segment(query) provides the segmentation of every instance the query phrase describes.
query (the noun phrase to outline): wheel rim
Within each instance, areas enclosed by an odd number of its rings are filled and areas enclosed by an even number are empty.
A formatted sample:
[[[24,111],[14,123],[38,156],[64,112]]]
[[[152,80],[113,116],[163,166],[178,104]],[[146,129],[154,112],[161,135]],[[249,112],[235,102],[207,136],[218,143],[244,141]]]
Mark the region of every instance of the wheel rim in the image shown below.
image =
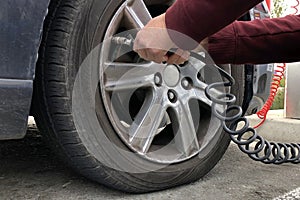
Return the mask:
[[[141,28],[152,18],[147,7],[142,0],[135,0],[133,1],[127,1],[121,5],[114,15],[106,31],[102,48],[100,59],[100,88],[104,106],[111,123],[115,131],[125,144],[135,153],[148,160],[159,163],[165,163],[172,164],[188,160],[196,155],[200,155],[204,157],[210,152],[206,149],[211,149],[216,143],[221,133],[220,129],[221,125],[219,121],[210,115],[211,102],[206,96],[204,91],[209,81],[204,79],[203,71],[206,65],[198,60],[192,58],[183,66],[160,64],[138,60],[131,54],[127,46],[116,47],[110,42],[112,37],[119,32],[135,28]],[[220,92],[215,91],[217,95]]]

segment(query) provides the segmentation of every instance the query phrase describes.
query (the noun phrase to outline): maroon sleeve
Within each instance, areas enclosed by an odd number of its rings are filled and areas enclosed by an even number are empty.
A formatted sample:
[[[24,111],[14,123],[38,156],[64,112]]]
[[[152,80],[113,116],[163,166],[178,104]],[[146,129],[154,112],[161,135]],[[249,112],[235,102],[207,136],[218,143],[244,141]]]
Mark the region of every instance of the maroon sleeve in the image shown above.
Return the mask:
[[[253,7],[257,4],[263,0],[178,0],[166,11],[166,25],[168,29],[177,31],[192,38],[194,40],[198,42],[202,41],[206,37],[215,33],[234,21],[238,18],[244,13]],[[169,31],[170,36],[176,45],[181,48],[186,50],[190,50],[195,48],[195,46],[191,46],[192,42],[187,41],[183,39],[173,32]]]
[[[300,15],[294,16],[290,15],[285,17],[244,22],[240,22],[238,21],[231,24],[209,38],[208,51],[216,63],[233,63],[237,64],[246,63],[252,63],[257,64],[283,62],[291,62],[300,61]]]

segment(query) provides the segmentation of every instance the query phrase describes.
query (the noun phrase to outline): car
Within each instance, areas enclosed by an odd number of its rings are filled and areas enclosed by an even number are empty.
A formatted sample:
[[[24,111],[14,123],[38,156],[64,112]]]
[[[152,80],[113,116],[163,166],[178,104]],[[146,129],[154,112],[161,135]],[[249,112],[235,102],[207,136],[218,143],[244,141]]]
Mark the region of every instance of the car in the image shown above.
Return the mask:
[[[87,0],[41,0],[37,1],[20,0],[16,1],[2,1],[1,7],[0,52],[0,140],[22,139],[26,134],[28,116],[33,116],[44,139],[63,160],[79,173],[90,179],[115,189],[133,193],[142,193],[160,190],[195,181],[207,174],[219,161],[230,143],[230,137],[221,129],[221,122],[211,114],[211,101],[205,96],[204,87],[214,80],[209,69],[203,67],[201,62],[196,60],[189,62],[200,67],[196,73],[187,67],[153,63],[138,58],[137,54],[129,50],[129,45],[114,44],[111,39],[118,35],[124,36],[124,32],[143,27],[151,18],[165,12],[174,0],[103,0],[99,1]],[[252,99],[256,94],[255,88],[260,88],[258,97],[264,101],[264,94],[268,93],[270,85],[270,77],[272,73],[252,65],[243,66],[225,65],[221,67],[234,77],[237,83],[229,89],[237,98],[236,103],[242,106],[245,113]],[[262,106],[252,102],[250,113]],[[193,81],[199,83],[199,87],[194,87]]]

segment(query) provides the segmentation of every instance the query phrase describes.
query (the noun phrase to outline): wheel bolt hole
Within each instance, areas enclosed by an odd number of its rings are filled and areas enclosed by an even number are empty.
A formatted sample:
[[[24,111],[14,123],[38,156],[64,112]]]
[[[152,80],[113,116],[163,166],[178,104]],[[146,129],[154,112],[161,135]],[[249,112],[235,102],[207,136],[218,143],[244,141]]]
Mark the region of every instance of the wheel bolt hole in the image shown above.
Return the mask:
[[[168,98],[171,103],[175,103],[177,100],[177,96],[175,91],[173,90],[169,90],[168,93]]]
[[[162,84],[162,77],[160,73],[156,73],[154,77],[154,81],[156,86],[160,87]]]
[[[190,90],[193,86],[193,82],[191,78],[185,77],[187,78],[183,78],[181,82],[182,87],[187,90]]]

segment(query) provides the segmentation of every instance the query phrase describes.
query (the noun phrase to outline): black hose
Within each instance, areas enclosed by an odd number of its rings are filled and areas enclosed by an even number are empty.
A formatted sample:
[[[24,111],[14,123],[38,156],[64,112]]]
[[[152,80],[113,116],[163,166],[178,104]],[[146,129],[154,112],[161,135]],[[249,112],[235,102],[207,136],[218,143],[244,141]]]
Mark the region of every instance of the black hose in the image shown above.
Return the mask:
[[[224,131],[230,135],[232,141],[237,144],[240,150],[245,153],[251,158],[256,161],[260,161],[266,164],[272,164],[293,163],[295,164],[300,163],[300,143],[284,143],[270,142],[266,140],[261,136],[257,134],[257,132],[254,128],[250,127],[249,122],[247,118],[243,117],[243,112],[241,107],[237,105],[234,105],[236,98],[233,94],[225,93],[215,96],[211,95],[210,90],[213,89],[218,89],[220,86],[229,87],[236,83],[235,82],[234,78],[228,73],[216,65],[211,65],[217,68],[223,78],[227,79],[223,82],[212,83],[206,87],[205,92],[206,96],[212,101],[212,112],[214,116],[221,120]],[[226,105],[226,110],[222,113],[220,113],[217,108],[217,105]],[[195,53],[191,53],[191,56],[199,60],[203,61],[203,57]],[[237,126],[242,123],[242,128]]]

